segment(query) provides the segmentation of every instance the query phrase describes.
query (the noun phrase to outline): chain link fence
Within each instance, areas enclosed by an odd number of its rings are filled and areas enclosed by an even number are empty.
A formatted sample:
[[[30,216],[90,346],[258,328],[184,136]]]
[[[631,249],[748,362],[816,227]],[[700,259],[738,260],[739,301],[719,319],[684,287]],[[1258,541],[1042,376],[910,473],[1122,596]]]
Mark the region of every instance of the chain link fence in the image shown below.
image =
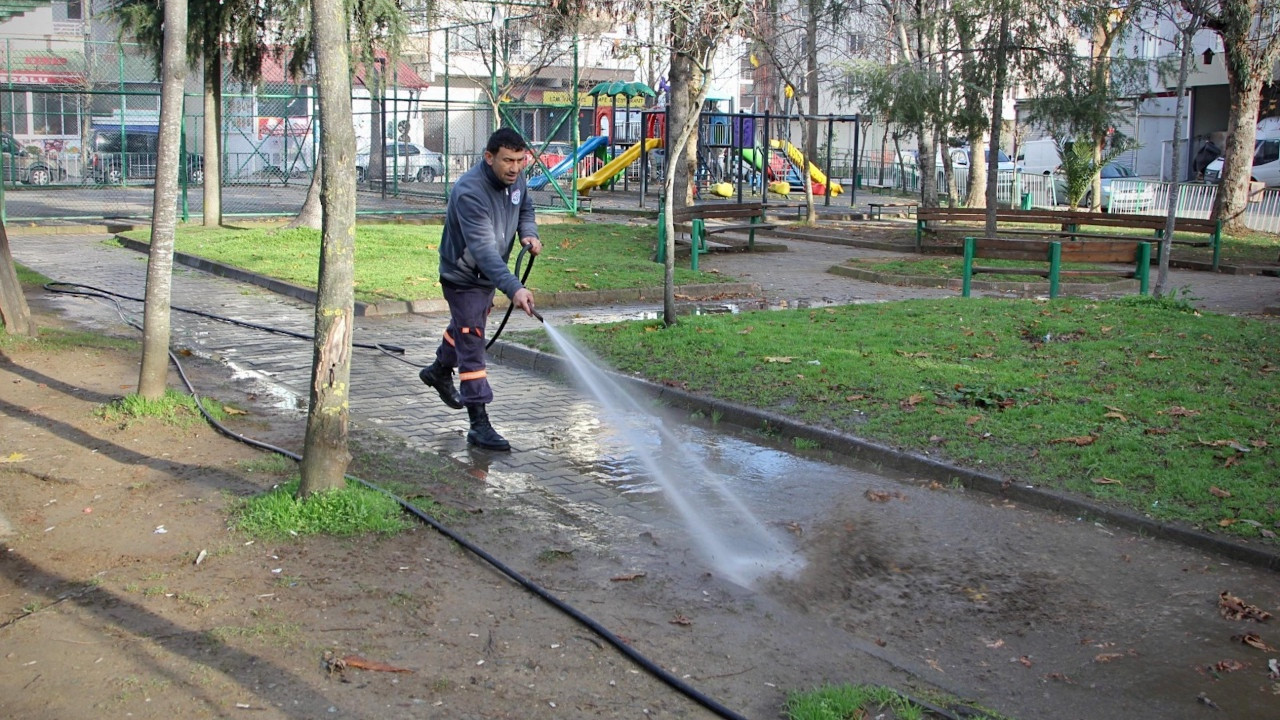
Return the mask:
[[[108,42],[43,40],[38,43],[5,38],[0,59],[0,142],[4,217],[11,220],[120,218],[145,221],[152,213],[152,189],[156,173],[160,94],[156,62],[137,45]],[[549,169],[554,154],[542,154],[551,142],[573,144],[576,106],[570,102],[538,104],[505,102],[497,109],[472,87],[436,88],[433,92],[408,60],[380,58],[368,72],[355,68],[352,102],[357,141],[358,214],[442,214],[451,184],[482,157],[484,141],[499,123],[519,129],[538,152],[530,154],[533,173]],[[179,204],[182,217],[190,219],[203,213],[205,183],[217,179],[223,216],[291,216],[301,208],[311,183],[319,148],[318,107],[314,85],[287,77],[288,57],[270,57],[264,67],[262,80],[254,85],[224,81],[216,127],[221,139],[220,164],[206,163],[203,81],[198,68],[192,68],[185,91]],[[557,182],[533,196],[542,210],[572,210],[577,208],[572,182]]]

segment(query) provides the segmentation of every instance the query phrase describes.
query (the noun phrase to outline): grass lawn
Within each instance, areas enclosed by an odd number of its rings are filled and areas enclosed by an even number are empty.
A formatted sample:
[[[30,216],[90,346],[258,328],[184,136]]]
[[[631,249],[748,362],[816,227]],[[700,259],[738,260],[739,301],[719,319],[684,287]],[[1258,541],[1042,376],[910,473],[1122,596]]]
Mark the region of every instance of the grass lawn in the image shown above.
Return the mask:
[[[687,317],[665,330],[659,322],[635,322],[566,328],[615,369],[719,398],[763,408],[901,448],[923,452],[1039,486],[1086,495],[1158,517],[1275,543],[1280,521],[1280,324],[1195,312],[1180,302],[1135,296],[1112,300],[924,300],[830,308]]]
[[[651,261],[656,232],[653,228],[615,224],[594,223],[588,224],[550,224],[539,227],[544,250],[535,262],[528,283],[535,293],[662,286],[662,266]],[[442,229],[439,225],[386,225],[358,225],[356,235],[355,266],[356,299],[364,302],[431,299],[443,297],[438,282],[438,250]],[[313,288],[317,283],[320,233],[313,230],[211,228],[181,225],[176,236],[175,250]],[[733,282],[733,278],[676,267],[676,284]],[[151,233],[143,230],[128,235],[145,242]],[[519,249],[510,257],[513,266]]]

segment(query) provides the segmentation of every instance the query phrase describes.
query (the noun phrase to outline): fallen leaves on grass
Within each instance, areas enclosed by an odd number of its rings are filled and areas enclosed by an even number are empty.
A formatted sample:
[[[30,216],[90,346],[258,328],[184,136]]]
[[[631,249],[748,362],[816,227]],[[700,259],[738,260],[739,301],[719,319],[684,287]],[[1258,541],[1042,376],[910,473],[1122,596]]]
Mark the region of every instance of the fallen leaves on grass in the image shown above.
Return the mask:
[[[1271,619],[1271,614],[1254,605],[1245,602],[1240,598],[1233,595],[1228,591],[1221,591],[1218,606],[1220,613],[1224,619],[1233,620],[1253,620],[1259,622],[1265,622]]]
[[[1251,449],[1246,447],[1234,439],[1223,439],[1211,441],[1198,440],[1198,444],[1211,447],[1228,447],[1239,452],[1244,453],[1251,452]]]
[[[1119,480],[1105,477],[1101,477],[1095,478],[1091,481],[1095,484],[1104,485],[1119,485],[1124,484]]]
[[[1079,446],[1085,446],[1093,444],[1098,438],[1092,435],[1086,435],[1084,436],[1078,436],[1058,438],[1050,440],[1050,444],[1073,444]]]
[[[1232,497],[1232,493],[1228,491],[1219,488],[1215,486],[1211,486],[1208,490],[1210,494],[1221,499],[1226,499]]]
[[[901,409],[911,409],[926,399],[924,395],[915,393],[900,401],[899,405]]]
[[[794,356],[764,356],[763,361],[767,363],[774,363],[789,364],[794,360]]]
[[[0,463],[12,463],[21,462],[27,459],[24,454],[17,452],[12,452],[7,456],[0,457]]]
[[[1157,411],[1157,414],[1166,414],[1172,417],[1194,417],[1199,415],[1202,411],[1188,409],[1182,406],[1173,406],[1163,411]]]

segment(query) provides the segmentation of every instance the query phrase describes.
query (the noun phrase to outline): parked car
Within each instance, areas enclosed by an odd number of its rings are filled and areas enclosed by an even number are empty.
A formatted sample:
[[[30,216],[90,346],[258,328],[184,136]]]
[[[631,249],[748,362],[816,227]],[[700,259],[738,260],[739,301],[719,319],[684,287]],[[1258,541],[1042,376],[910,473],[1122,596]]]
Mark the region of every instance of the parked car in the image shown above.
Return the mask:
[[[1124,212],[1141,212],[1151,209],[1155,202],[1155,189],[1148,183],[1123,183],[1120,189],[1113,192],[1112,183],[1118,180],[1141,180],[1129,167],[1112,162],[1104,166],[1101,171],[1101,199],[1100,208],[1105,211],[1111,208]],[[1066,202],[1065,177],[1059,172],[1055,177],[1055,190],[1060,202]],[[1079,203],[1082,207],[1091,205],[1092,193],[1090,188]]]
[[[1268,137],[1260,137],[1255,140],[1255,148],[1252,161],[1251,176],[1252,181],[1264,183],[1268,187],[1280,186],[1280,137],[1276,136]],[[1212,184],[1218,182],[1222,173],[1224,159],[1220,156],[1207,165],[1204,172],[1204,181]]]
[[[32,153],[21,147],[12,135],[6,132],[0,134],[0,152],[3,156],[3,178],[7,181],[42,186],[47,185],[56,180],[63,180],[66,176],[65,170],[57,160]]]
[[[444,158],[442,154],[428,149],[418,144],[398,142],[388,139],[385,146],[384,175],[387,182],[398,176],[400,182],[433,182],[444,175]],[[370,154],[369,149],[365,149],[356,156],[357,183],[366,183]]]
[[[119,184],[127,181],[154,180],[156,176],[158,152],[158,127],[150,125],[139,127],[126,127],[122,133],[119,128],[95,129],[91,144],[92,152],[89,163],[89,171],[98,184]],[[187,153],[187,183],[195,185],[202,184],[204,179],[203,156],[193,153]]]
[[[949,153],[954,168],[966,168],[970,167],[970,150],[967,146],[961,147],[950,148]],[[1013,160],[1002,149],[998,151],[998,170],[1002,171],[1013,170],[1015,166]],[[942,168],[942,163],[940,153],[936,159],[937,167]],[[980,161],[984,162],[986,161],[985,147]]]

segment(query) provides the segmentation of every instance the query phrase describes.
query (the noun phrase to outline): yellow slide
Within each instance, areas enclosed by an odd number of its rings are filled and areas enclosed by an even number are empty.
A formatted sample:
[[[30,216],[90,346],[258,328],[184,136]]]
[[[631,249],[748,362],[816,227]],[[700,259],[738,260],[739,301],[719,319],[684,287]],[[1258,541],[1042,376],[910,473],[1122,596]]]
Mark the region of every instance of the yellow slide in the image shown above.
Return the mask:
[[[577,188],[578,192],[585,195],[592,189],[600,186],[608,182],[640,157],[642,143],[637,143],[618,155],[593,174],[577,180]],[[663,141],[659,138],[648,138],[643,141],[643,151],[647,152],[662,146]]]
[[[797,166],[806,168],[809,176],[818,183],[828,188],[832,196],[838,195],[843,192],[843,188],[838,182],[830,181],[824,173],[813,164],[808,162],[802,152],[788,141],[784,140],[772,139],[770,143],[773,149],[785,149],[788,156]]]

